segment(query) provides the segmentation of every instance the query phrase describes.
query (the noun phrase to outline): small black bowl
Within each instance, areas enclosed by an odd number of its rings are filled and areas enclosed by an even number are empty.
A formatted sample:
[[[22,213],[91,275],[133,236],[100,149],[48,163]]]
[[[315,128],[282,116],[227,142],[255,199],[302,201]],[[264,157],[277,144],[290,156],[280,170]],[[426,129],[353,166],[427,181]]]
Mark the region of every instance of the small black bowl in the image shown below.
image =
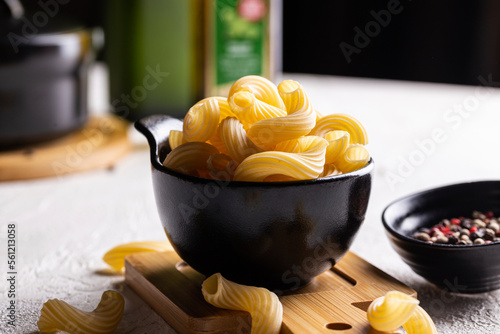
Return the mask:
[[[169,117],[156,115],[135,122],[136,128],[147,137],[150,147],[153,183],[158,212],[167,236],[180,257],[196,270],[206,275],[220,272],[224,277],[238,283],[275,289],[295,289],[311,281],[314,277],[331,268],[345,255],[365,217],[371,188],[373,160],[360,170],[336,176],[304,181],[284,182],[262,182],[218,181],[185,175],[161,165],[170,150],[168,136],[171,129],[183,127],[180,121]]]
[[[471,293],[477,293],[489,291],[500,288],[500,242],[495,242],[477,245],[459,245],[433,244],[411,238],[412,233],[422,227],[430,227],[438,223],[445,218],[462,217],[470,217],[474,209],[482,212],[493,211],[497,216],[500,212],[500,181],[481,181],[457,184],[432,189],[408,196],[398,200],[387,206],[382,215],[382,221],[393,248],[410,267],[416,273],[438,286],[452,292]]]

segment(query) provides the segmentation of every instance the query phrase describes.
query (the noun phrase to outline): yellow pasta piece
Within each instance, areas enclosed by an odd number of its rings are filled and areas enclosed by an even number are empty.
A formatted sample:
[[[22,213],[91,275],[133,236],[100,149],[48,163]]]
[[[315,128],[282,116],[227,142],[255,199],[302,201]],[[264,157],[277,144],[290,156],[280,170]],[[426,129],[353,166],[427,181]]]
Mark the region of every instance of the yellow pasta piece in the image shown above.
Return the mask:
[[[169,136],[169,145],[172,150],[181,145],[187,142],[184,138],[184,135],[182,131],[175,130],[171,130]]]
[[[215,154],[211,155],[207,161],[207,168],[212,178],[224,180],[231,180],[233,177],[236,168],[238,164],[230,157],[224,154]]]
[[[124,244],[119,245],[111,249],[105,253],[103,257],[103,261],[107,263],[110,267],[117,271],[121,271],[124,269],[124,265],[125,257],[128,255],[141,252],[161,252],[174,250],[173,249],[169,241],[144,241],[142,242],[132,242]]]
[[[414,312],[408,321],[402,325],[403,329],[405,330],[407,334],[437,334],[437,331],[435,327],[434,323],[428,314],[421,306],[417,306]]]
[[[251,334],[275,334],[279,333],[281,328],[283,315],[283,307],[277,295],[270,291],[264,288],[241,285],[227,280],[219,273],[211,276],[204,281],[202,285],[202,292],[205,299],[208,303],[220,308],[235,310],[240,310],[249,312],[252,318],[252,323]]]
[[[236,92],[243,91],[248,92],[255,96],[259,100],[277,108],[284,110],[285,109],[285,105],[280,95],[276,86],[272,82],[265,78],[258,76],[253,75],[249,75],[239,79],[234,83],[230,89],[228,96],[229,98],[233,96]]]
[[[368,139],[366,131],[363,125],[357,119],[352,116],[345,114],[332,114],[323,117],[319,120],[314,128],[310,134],[324,137],[329,131],[337,130],[341,130],[346,131],[350,134],[350,144],[359,144],[364,145],[368,144]]]
[[[318,122],[321,118],[325,117],[317,110],[315,110],[316,116],[316,122]]]
[[[325,162],[327,164],[331,164],[340,158],[344,154],[346,150],[349,145],[349,138],[350,136],[348,132],[340,130],[331,131],[325,134],[325,138],[329,143],[326,151]]]
[[[239,120],[233,117],[230,117],[223,120],[219,126],[219,137],[224,145],[226,151],[235,161],[239,163],[249,156],[262,151],[262,150],[252,143],[246,134],[242,124]]]
[[[382,332],[396,332],[401,326],[409,334],[437,334],[435,326],[432,320],[425,310],[420,306],[418,300],[410,296],[398,291],[389,291],[385,296],[378,298],[372,302],[367,311],[367,317],[371,326],[375,329]]]
[[[357,144],[359,145],[352,145],[348,146],[344,154],[339,158],[335,160],[335,164],[338,169],[344,173],[352,172],[359,169],[363,167],[367,164],[370,159],[370,154],[364,146]]]
[[[388,291],[385,296],[375,299],[370,305],[367,311],[367,318],[371,326],[378,331],[387,332],[394,332],[405,323],[409,320],[419,303],[418,300],[408,295],[398,291]]]
[[[285,104],[287,112],[286,116],[270,118],[261,120],[251,125],[247,133],[252,142],[263,149],[269,149],[278,143],[287,140],[294,139],[307,134],[315,127],[316,121],[316,113],[304,89],[298,82],[291,80],[285,80],[278,85],[278,91]]]
[[[237,168],[234,176],[234,180],[239,181],[262,181],[267,177],[271,175],[278,174],[301,180],[317,178],[322,172],[325,164],[325,154],[328,143],[325,139],[315,136],[305,136],[294,140],[298,146],[294,146],[294,143],[280,143],[279,148],[293,147],[297,147],[293,150],[301,150],[301,153],[292,153],[280,151],[268,151],[254,154],[243,160]]]
[[[199,142],[188,142],[177,147],[169,153],[163,163],[164,166],[184,174],[197,175],[196,170],[199,169],[206,169],[208,159],[211,155],[219,153],[215,147],[207,143]]]
[[[218,126],[216,133],[206,142],[217,148],[217,150],[221,153],[228,154],[228,153],[224,144],[224,143],[220,137],[219,133],[220,125],[219,123],[219,128]]]
[[[190,108],[183,121],[183,131],[185,140],[189,142],[199,141],[200,142],[204,142],[208,140],[216,133],[220,118],[219,100],[216,98],[208,98],[197,103],[192,107]]]
[[[109,290],[104,292],[98,305],[94,311],[90,312],[82,311],[70,305],[63,301],[56,299],[49,300],[43,305],[38,323],[37,324],[40,331],[45,332],[54,332],[59,330],[77,334],[88,334],[111,333],[117,328],[123,315],[125,302],[123,297],[120,293]]]
[[[286,115],[286,110],[278,108],[265,102],[259,100],[251,93],[244,91],[239,91],[229,97],[229,104],[233,112],[240,121],[247,127],[248,127],[257,122],[263,120],[270,119]]]
[[[337,168],[334,164],[326,164],[323,171],[319,176],[320,178],[322,177],[333,176],[338,175],[343,173],[339,170]]]

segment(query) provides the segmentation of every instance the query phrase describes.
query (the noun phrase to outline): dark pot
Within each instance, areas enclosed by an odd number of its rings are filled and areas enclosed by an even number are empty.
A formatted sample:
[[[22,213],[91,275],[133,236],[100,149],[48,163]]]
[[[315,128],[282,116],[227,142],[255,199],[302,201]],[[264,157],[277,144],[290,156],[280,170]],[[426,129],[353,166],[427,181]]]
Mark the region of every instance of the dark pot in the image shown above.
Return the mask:
[[[283,182],[224,182],[184,175],[164,167],[162,163],[169,151],[168,138],[170,129],[182,127],[181,121],[165,116],[152,116],[138,121],[134,126],[146,136],[150,145],[153,183],[159,215],[168,237],[179,256],[195,269],[208,276],[219,271],[224,277],[239,283],[276,289],[293,289],[308,283],[316,276],[329,269],[339,261],[348,250],[365,217],[371,188],[373,161],[360,170],[337,176],[305,181]]]
[[[92,48],[92,31],[72,24],[66,24],[60,20],[58,16],[50,17],[49,14],[41,11],[33,15],[5,18],[5,8],[0,23],[0,149],[9,149],[58,137],[82,127],[87,119],[87,70],[94,56]],[[47,21],[41,20],[46,17]]]

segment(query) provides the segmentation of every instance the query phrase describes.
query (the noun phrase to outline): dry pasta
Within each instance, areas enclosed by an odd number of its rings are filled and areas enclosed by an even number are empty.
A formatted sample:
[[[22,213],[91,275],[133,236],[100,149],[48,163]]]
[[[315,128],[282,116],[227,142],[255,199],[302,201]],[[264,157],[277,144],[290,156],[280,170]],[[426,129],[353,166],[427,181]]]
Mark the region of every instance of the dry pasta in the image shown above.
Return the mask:
[[[405,330],[407,334],[437,334],[437,331],[435,327],[434,323],[428,314],[421,306],[417,306],[414,312],[408,321],[402,325],[403,329]]]
[[[142,242],[133,242],[119,245],[111,249],[105,253],[103,257],[103,261],[107,263],[110,267],[119,272],[123,271],[125,258],[128,255],[140,252],[158,252],[169,251],[173,250],[171,244],[167,241],[144,241]]]
[[[278,143],[286,140],[295,139],[301,136],[307,135],[314,127],[316,123],[316,113],[304,89],[298,82],[291,80],[285,80],[279,84],[278,91],[285,104],[287,112],[286,116],[277,117],[265,119],[251,125],[248,132],[249,139],[258,146],[264,149],[269,149],[273,147]]]
[[[109,290],[104,292],[98,305],[93,311],[89,312],[82,311],[70,305],[63,301],[56,299],[49,300],[43,305],[38,323],[37,324],[40,331],[45,332],[54,332],[59,330],[71,333],[86,334],[112,333],[117,327],[120,322],[123,315],[125,302],[123,297],[120,293]]]
[[[329,143],[326,151],[325,162],[327,164],[331,164],[338,160],[344,155],[346,150],[349,145],[349,141],[350,136],[348,132],[340,130],[334,130],[326,133],[325,138]]]
[[[367,317],[370,324],[374,329],[383,332],[395,332],[402,326],[408,334],[437,334],[433,321],[426,312],[420,307],[417,299],[398,291],[390,291],[384,296],[376,299],[372,302],[367,311]]]
[[[251,126],[251,125],[263,120],[275,118],[286,115],[286,110],[278,108],[272,105],[258,99],[252,94],[246,91],[239,91],[229,97],[229,104],[233,112],[247,128]]]
[[[341,171],[337,169],[337,167],[333,164],[326,164],[324,167],[323,173],[319,175],[319,177],[323,177],[332,176],[338,175],[342,173]]]
[[[218,175],[225,175],[224,179],[230,180],[233,176],[236,168],[238,164],[227,155],[223,154],[214,154],[209,157],[207,161],[207,169],[211,177],[211,178],[215,178],[220,179],[224,177],[218,177]],[[221,174],[223,172],[226,174]]]
[[[339,170],[345,173],[351,172],[359,169],[363,167],[369,162],[370,156],[367,150],[364,146],[357,144],[359,145],[350,145],[339,159],[335,160],[335,164]]]
[[[285,105],[276,87],[272,82],[265,78],[259,76],[249,75],[251,76],[246,76],[239,79],[234,83],[230,89],[228,96],[232,96],[236,93],[240,91],[248,92],[255,96],[259,100],[277,108],[285,110]]]
[[[209,97],[198,102],[189,110],[184,120],[182,132],[171,131],[169,141],[172,150],[163,162],[165,166],[182,173],[205,178],[218,179],[221,174],[226,181],[227,174],[235,177],[230,180],[261,182],[274,182],[310,179],[348,173],[364,167],[370,161],[370,155],[365,146],[368,142],[366,131],[362,124],[355,118],[349,115],[340,113],[324,116],[314,108],[303,87],[298,82],[291,80],[284,80],[277,86],[265,78],[254,76],[246,76],[237,80],[231,88],[228,97]],[[218,154],[226,155],[228,159],[217,156],[218,160],[226,164],[223,170],[213,164],[208,166],[208,158]],[[233,162],[228,170],[230,160]]]
[[[207,143],[201,142],[188,142],[177,147],[169,153],[163,163],[164,166],[179,172],[192,175],[196,173],[198,169],[206,169],[207,165],[207,161],[210,156],[211,155],[219,153],[215,147]]]
[[[217,98],[209,98],[199,102],[192,107],[190,109],[186,115],[183,122],[183,132],[185,140],[189,142],[197,141],[202,142],[209,140],[216,132],[220,119],[220,113],[219,102]]]
[[[184,135],[182,131],[175,130],[171,130],[169,134],[169,145],[172,150],[181,145],[187,142],[184,138]]]
[[[202,285],[202,292],[204,297],[207,302],[217,307],[234,310],[241,310],[249,312],[252,318],[252,323],[251,334],[276,334],[280,332],[283,314],[283,307],[276,294],[264,288],[241,285],[227,280],[218,273],[211,276],[204,281]]]
[[[249,156],[262,151],[262,150],[252,143],[246,134],[242,124],[237,118],[229,117],[222,121],[219,127],[219,136],[225,147],[226,151],[233,159],[239,163]]]
[[[262,181],[267,177],[274,174],[280,174],[300,180],[311,179],[317,178],[322,172],[325,164],[325,153],[328,143],[325,139],[315,136],[306,136],[293,140],[297,142],[301,153],[293,153],[278,151],[268,151],[254,154],[243,160],[237,168],[234,176],[234,180],[239,181]],[[284,143],[283,146],[295,146]]]
[[[368,137],[365,129],[363,125],[357,119],[352,116],[345,114],[332,114],[323,117],[319,120],[314,128],[311,132],[311,135],[324,136],[330,131],[336,130],[340,130],[347,131],[350,135],[350,144],[359,144],[364,145],[368,144]]]

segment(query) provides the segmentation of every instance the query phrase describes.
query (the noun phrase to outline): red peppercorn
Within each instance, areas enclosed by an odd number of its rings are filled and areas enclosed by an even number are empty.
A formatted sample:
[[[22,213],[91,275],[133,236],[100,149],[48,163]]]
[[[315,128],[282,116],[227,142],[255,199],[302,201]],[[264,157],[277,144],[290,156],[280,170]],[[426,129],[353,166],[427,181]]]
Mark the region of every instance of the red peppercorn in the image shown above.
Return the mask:
[[[450,220],[451,224],[456,225],[460,225],[461,220],[456,218],[453,218]]]
[[[478,229],[477,226],[474,226],[470,228],[470,232],[477,232]]]
[[[494,213],[491,211],[489,211],[485,213],[486,218],[490,218],[494,217]]]
[[[450,231],[450,228],[448,227],[440,226],[439,229],[442,233],[446,233]]]

